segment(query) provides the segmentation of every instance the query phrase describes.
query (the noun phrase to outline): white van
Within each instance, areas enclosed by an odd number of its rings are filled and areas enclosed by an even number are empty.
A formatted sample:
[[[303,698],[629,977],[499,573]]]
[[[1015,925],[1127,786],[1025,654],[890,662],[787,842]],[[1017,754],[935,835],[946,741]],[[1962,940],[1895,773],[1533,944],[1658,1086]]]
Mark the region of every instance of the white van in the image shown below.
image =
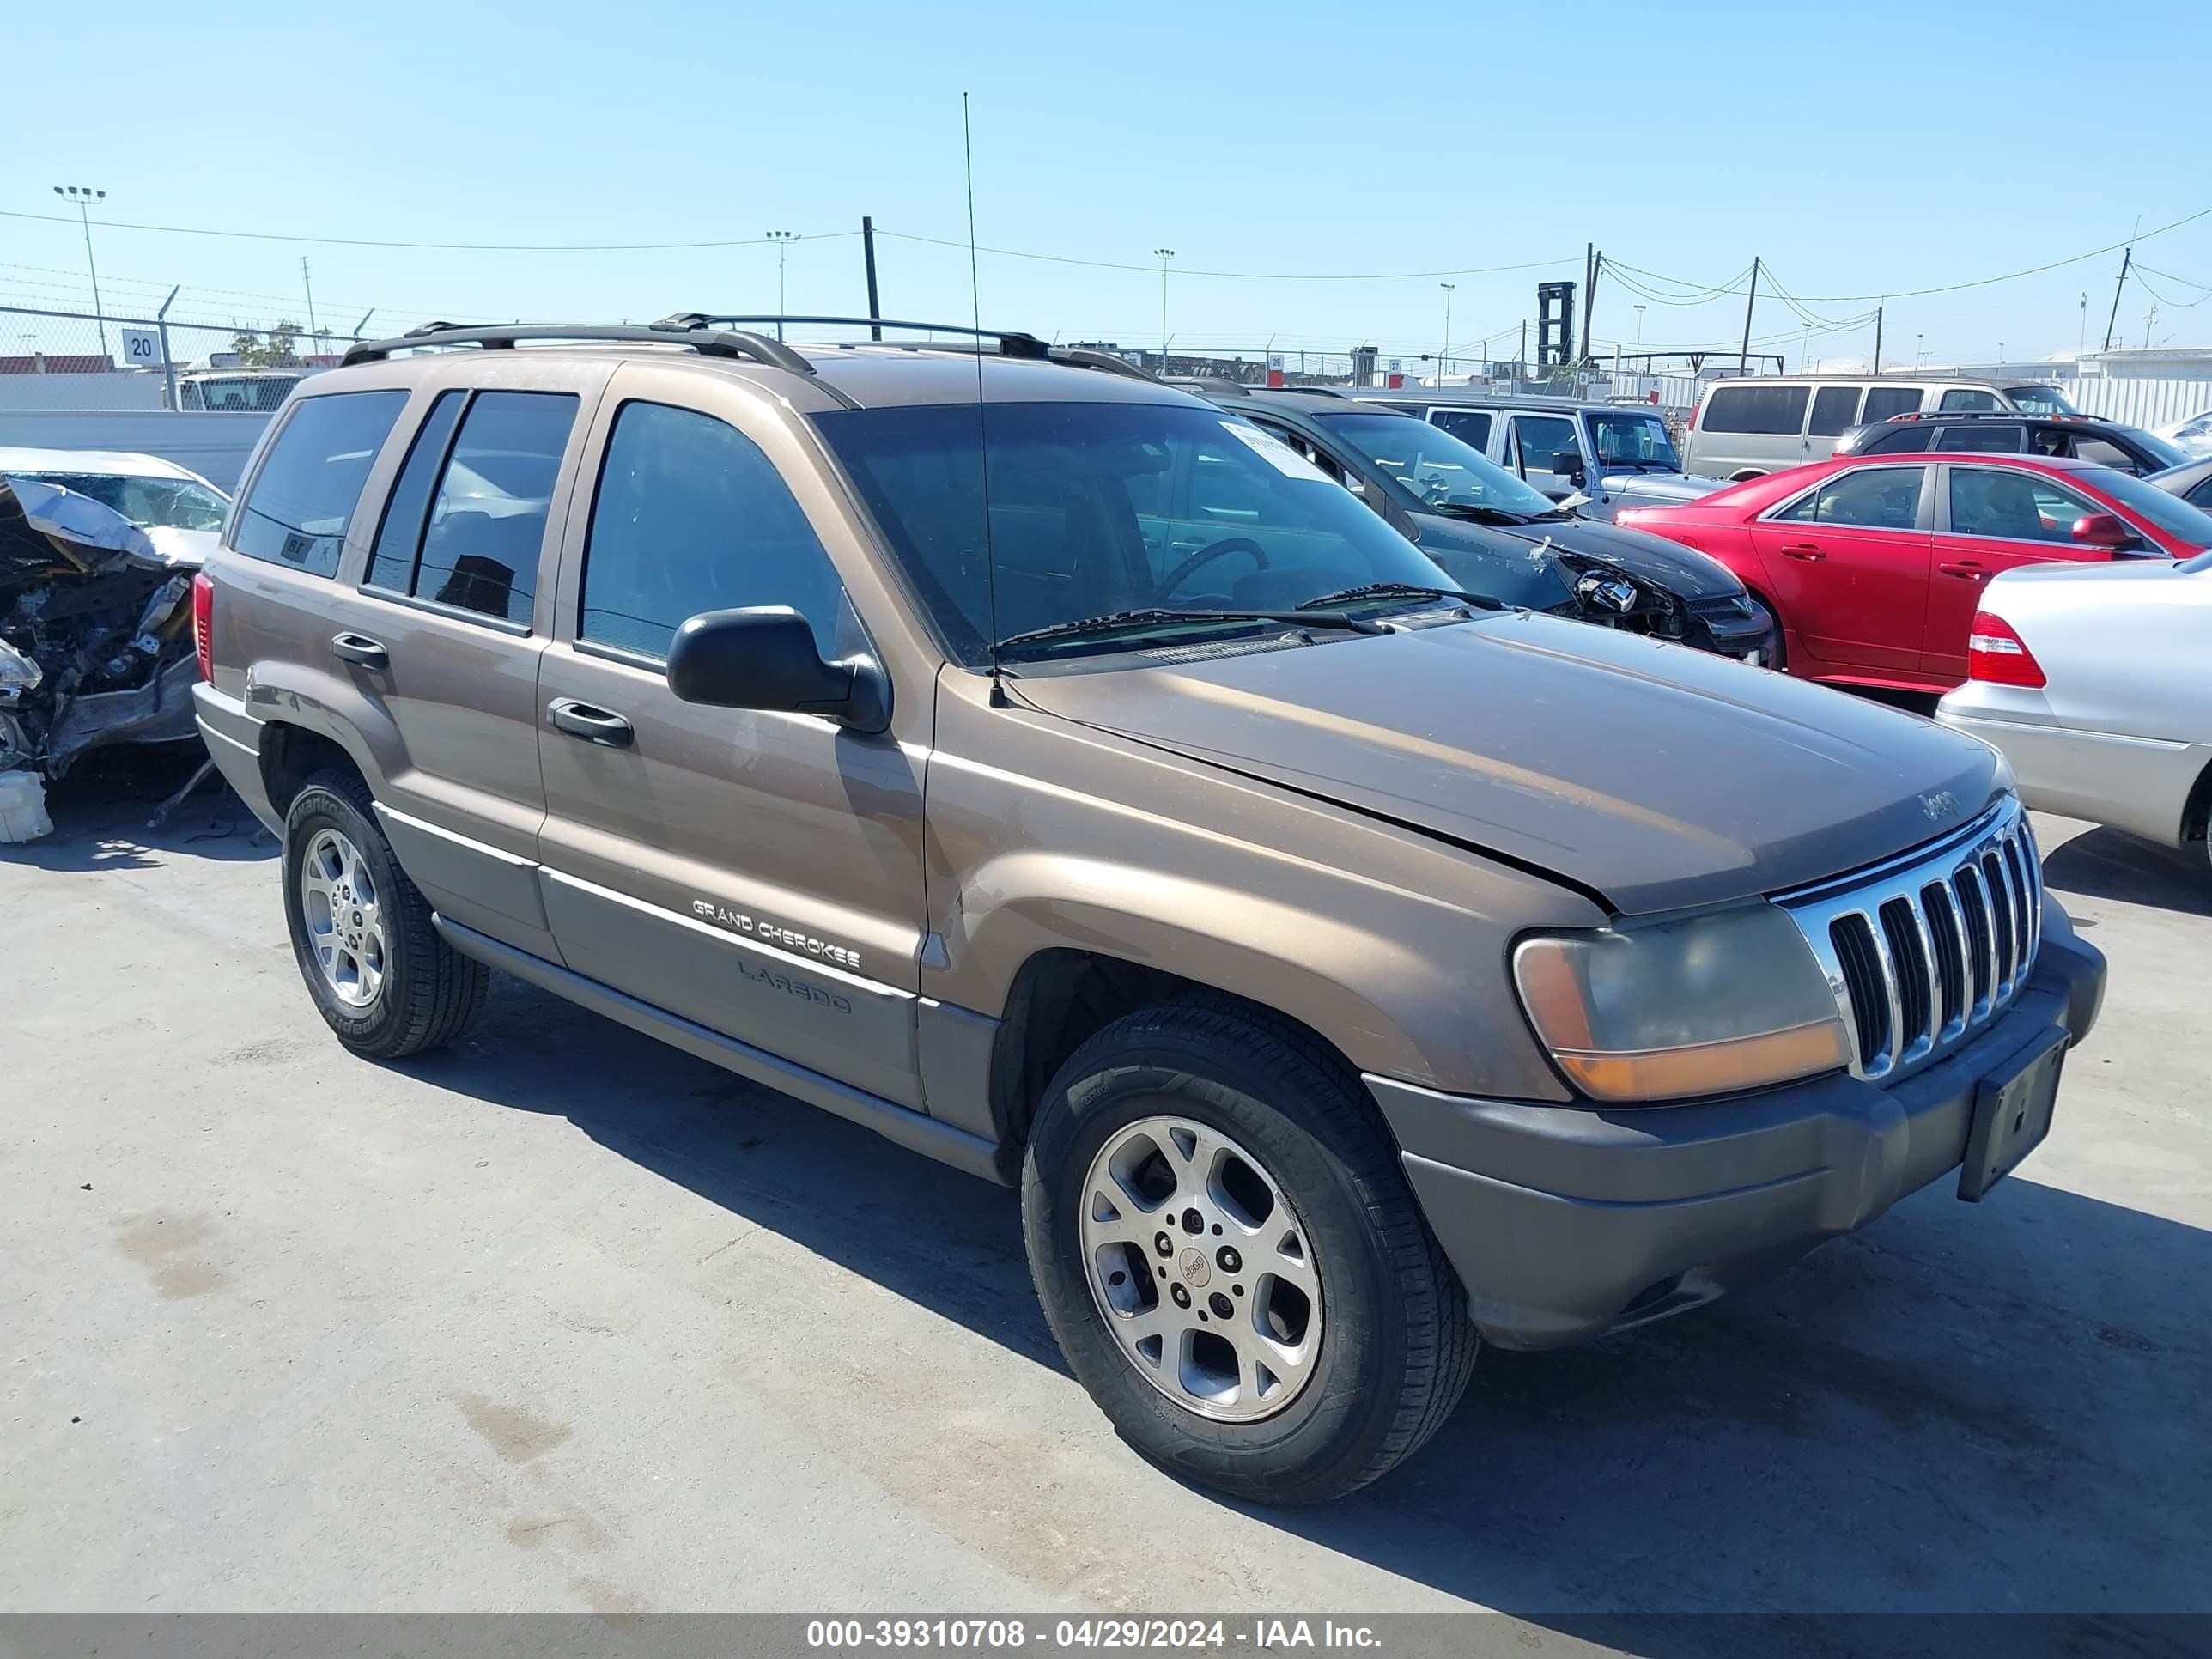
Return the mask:
[[[1706,387],[1691,416],[1682,463],[1688,472],[1738,481],[1829,458],[1838,438],[1856,426],[1913,412],[1980,412],[2013,410],[2039,414],[2077,413],[2057,388],[2048,385],[1937,380],[1763,376],[1717,380]]]

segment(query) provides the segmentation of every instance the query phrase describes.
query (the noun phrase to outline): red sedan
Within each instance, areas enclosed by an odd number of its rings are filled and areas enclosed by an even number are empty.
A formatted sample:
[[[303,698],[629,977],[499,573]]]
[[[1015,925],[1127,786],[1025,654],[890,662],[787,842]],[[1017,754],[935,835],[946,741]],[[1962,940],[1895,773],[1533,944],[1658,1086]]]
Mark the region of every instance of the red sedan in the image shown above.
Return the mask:
[[[1757,478],[1680,505],[1625,509],[1617,521],[1666,536],[1713,556],[1733,570],[1782,625],[1784,647],[1775,666],[1825,682],[1940,691],[1960,683],[1967,674],[1968,638],[1982,588],[1999,573],[2023,563],[2105,561],[2121,556],[2188,557],[2201,550],[2202,515],[2185,519],[2185,503],[2131,476],[2076,460],[1990,453],[1940,453],[1836,459]]]

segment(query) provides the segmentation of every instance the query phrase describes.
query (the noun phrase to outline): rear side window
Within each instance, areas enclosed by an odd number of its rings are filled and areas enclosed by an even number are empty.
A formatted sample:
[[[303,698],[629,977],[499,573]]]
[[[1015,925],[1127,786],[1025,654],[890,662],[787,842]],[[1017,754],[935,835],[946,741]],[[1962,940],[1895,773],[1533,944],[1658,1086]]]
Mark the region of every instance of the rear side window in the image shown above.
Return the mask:
[[[1893,453],[1927,451],[1936,429],[1923,424],[1907,424],[1883,433],[1861,446],[1860,453]]]
[[[1915,386],[1877,386],[1868,389],[1861,416],[1862,422],[1885,421],[1901,414],[1917,412],[1921,409],[1924,395],[1923,389]]]
[[[430,501],[467,393],[454,389],[440,394],[418,432],[389,498],[365,579],[365,583],[404,594],[413,592],[415,566]]]
[[[1492,428],[1492,413],[1486,410],[1431,410],[1427,416],[1431,423],[1458,438],[1470,447],[1486,453]]]
[[[580,404],[571,393],[482,392],[471,396],[465,410],[448,411],[444,394],[427,420],[406,465],[378,543],[371,580],[416,598],[511,623],[529,623],[550,500]],[[426,515],[405,496],[424,487],[442,452],[443,465]],[[455,413],[459,419],[447,453],[440,429]]]
[[[726,608],[787,605],[806,617],[823,657],[836,658],[845,591],[833,563],[774,464],[752,441],[723,421],[696,411],[634,401],[620,410],[608,446],[592,514],[582,586],[580,638],[641,656],[664,658],[678,627],[695,614]]]
[[[1761,386],[1749,384],[1716,388],[1710,395],[1704,418],[1698,422],[1701,430],[1711,432],[1795,435],[1802,432],[1809,395],[1806,386]]]
[[[1773,516],[1778,520],[1891,530],[1915,529],[1926,469],[1919,465],[1861,469],[1842,474]]]
[[[2024,427],[2012,422],[1970,422],[1942,427],[1935,448],[1942,451],[1978,453],[2018,453],[2023,446]]]
[[[237,511],[230,546],[245,556],[329,577],[337,570],[345,536],[370,468],[408,398],[406,392],[395,390],[331,394],[302,399],[276,436],[249,493]]]
[[[1818,389],[1813,401],[1809,433],[1814,435],[1828,436],[1840,435],[1856,423],[1857,408],[1862,390],[1859,386],[1825,386]]]
[[[1983,390],[1966,388],[1953,388],[1943,392],[1939,406],[1940,412],[1990,412],[2001,410],[2005,406],[1995,393]]]

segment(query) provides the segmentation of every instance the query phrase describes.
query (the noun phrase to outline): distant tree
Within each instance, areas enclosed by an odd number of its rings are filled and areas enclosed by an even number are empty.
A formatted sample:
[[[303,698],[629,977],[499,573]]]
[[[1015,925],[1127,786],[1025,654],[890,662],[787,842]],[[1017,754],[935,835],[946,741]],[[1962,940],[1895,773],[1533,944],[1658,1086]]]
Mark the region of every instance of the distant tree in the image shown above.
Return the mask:
[[[295,349],[298,325],[288,319],[282,319],[264,335],[241,330],[234,335],[233,348],[242,366],[254,368],[294,367],[298,362]]]

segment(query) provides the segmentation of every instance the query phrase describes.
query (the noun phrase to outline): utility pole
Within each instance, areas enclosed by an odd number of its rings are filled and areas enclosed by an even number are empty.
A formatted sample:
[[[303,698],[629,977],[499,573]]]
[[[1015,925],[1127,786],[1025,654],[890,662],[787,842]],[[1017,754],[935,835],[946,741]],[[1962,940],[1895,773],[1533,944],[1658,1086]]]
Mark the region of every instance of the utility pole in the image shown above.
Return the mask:
[[[1160,247],[1154,250],[1154,254],[1161,262],[1161,372],[1164,376],[1168,373],[1168,277],[1169,264],[1176,255],[1171,248]]]
[[[2103,346],[2103,349],[2109,351],[2112,348],[2112,331],[2116,323],[2118,307],[2131,265],[2131,246],[2124,253],[2123,267],[2116,287]]]
[[[1450,332],[1450,320],[1452,297],[1456,284],[1442,282],[1439,285],[1444,295],[1444,322],[1443,344],[1439,353],[1437,384],[1440,387],[1448,371],[1448,358]]]
[[[1641,331],[1644,322],[1644,314],[1647,307],[1644,303],[1639,302],[1632,306],[1636,314],[1636,331],[1635,348],[1636,353],[1640,358],[1641,353]]]
[[[1574,360],[1577,367],[1585,366],[1589,359],[1590,316],[1594,304],[1598,270],[1602,257],[1592,243],[1586,243],[1583,325],[1580,339],[1575,345]]]
[[[92,240],[89,234],[88,206],[96,202],[104,202],[106,191],[80,186],[52,186],[54,193],[79,205],[81,222],[87,252],[100,351],[104,359],[109,356],[105,332],[104,314],[100,295]]]
[[[1746,316],[1740,356],[1739,377],[1747,374],[1748,349],[1753,323],[1753,316],[1760,267],[1760,258],[1755,255],[1747,295]]]
[[[764,235],[777,246],[779,260],[778,270],[777,337],[780,342],[784,337],[784,325],[781,319],[785,312],[785,280],[786,258],[789,243],[798,239],[797,234],[783,230],[769,230]]]
[[[872,216],[863,216],[862,228],[866,277],[872,340],[880,341],[882,337],[875,246]]]
[[[1883,337],[1884,307],[1878,305],[1876,317],[1876,331],[1873,359],[1872,372],[1875,376],[1880,374]]]
[[[1516,382],[1526,378],[1526,340],[1527,319],[1523,319],[1520,326],[1520,343],[1517,350],[1516,362]]]
[[[307,256],[302,256],[301,262],[306,296],[309,337],[316,342],[319,349],[320,343],[320,337],[316,318],[312,292],[312,283]]]

